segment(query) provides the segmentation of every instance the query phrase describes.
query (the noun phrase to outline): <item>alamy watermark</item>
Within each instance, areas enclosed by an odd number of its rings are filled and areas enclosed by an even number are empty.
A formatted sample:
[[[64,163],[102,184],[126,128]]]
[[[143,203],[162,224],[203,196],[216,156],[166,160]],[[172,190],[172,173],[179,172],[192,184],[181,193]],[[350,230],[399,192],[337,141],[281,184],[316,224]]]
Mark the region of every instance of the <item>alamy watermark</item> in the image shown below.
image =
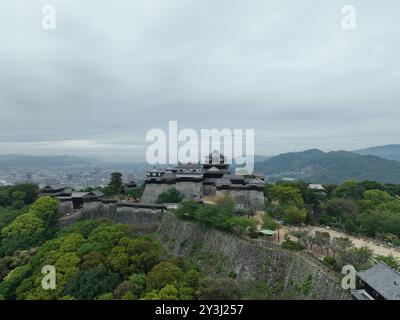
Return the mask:
[[[42,15],[41,22],[41,26],[43,30],[55,30],[56,28],[56,9],[54,5],[46,5],[42,7],[41,11]]]
[[[357,27],[356,14],[356,10],[354,6],[350,5],[346,5],[342,7],[342,16],[343,14],[342,21],[342,28],[347,31],[351,30],[355,30]]]
[[[55,290],[56,288],[56,270],[54,266],[50,265],[46,265],[42,268],[41,272],[45,275],[42,279],[41,284],[43,289],[46,290]]]
[[[146,156],[147,163],[154,165],[175,165],[179,163],[205,163],[207,157],[212,151],[216,150],[225,156],[225,163],[230,164],[234,163],[238,166],[235,173],[248,174],[253,173],[254,167],[254,129],[201,129],[199,132],[193,129],[187,128],[178,131],[178,125],[177,121],[169,121],[168,133],[159,128],[155,128],[148,131],[146,137],[146,142],[153,142],[147,149]],[[216,158],[216,163],[220,160]]]
[[[352,290],[356,289],[356,275],[357,273],[355,267],[351,265],[344,265],[342,269],[342,274],[346,275],[342,278],[341,285],[344,290],[347,290],[352,289]]]

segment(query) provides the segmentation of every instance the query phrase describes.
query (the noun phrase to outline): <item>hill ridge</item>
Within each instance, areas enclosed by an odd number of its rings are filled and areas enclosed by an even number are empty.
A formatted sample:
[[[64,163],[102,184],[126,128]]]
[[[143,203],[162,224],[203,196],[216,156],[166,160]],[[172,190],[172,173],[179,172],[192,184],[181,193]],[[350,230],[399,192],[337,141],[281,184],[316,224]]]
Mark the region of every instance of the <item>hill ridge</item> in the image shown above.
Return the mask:
[[[372,180],[384,183],[400,183],[400,161],[384,159],[374,155],[362,155],[355,153],[341,150],[337,151],[324,152],[317,149],[312,149],[299,152],[285,153],[271,158],[265,161],[255,163],[255,170],[262,172],[273,179],[277,179],[285,177],[292,178],[300,178],[308,182],[323,183],[340,183],[346,180]]]

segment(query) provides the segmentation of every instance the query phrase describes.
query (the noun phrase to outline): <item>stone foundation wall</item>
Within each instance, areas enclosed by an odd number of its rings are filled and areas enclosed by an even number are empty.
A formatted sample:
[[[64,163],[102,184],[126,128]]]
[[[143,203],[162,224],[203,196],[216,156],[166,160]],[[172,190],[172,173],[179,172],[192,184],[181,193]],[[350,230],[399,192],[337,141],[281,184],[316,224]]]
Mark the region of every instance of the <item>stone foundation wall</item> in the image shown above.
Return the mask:
[[[77,221],[81,219],[82,218],[82,214],[81,211],[79,211],[72,214],[61,217],[58,221],[58,226],[61,228],[67,228]]]
[[[253,190],[216,190],[215,186],[203,185],[203,182],[178,182],[175,184],[146,184],[144,192],[140,200],[141,203],[156,203],[158,196],[162,193],[167,191],[172,188],[175,188],[188,199],[201,199],[202,196],[213,196],[217,197],[222,195],[224,193],[229,193],[237,204],[242,204],[247,208],[252,208],[256,210],[263,210],[264,206],[264,195],[263,191]]]
[[[203,195],[206,196],[215,196],[216,192],[216,187],[211,185],[203,185]]]
[[[149,209],[145,208],[134,208],[121,206],[117,206],[117,204],[107,204],[100,202],[86,202],[81,210],[73,214],[62,217],[59,221],[59,227],[65,228],[77,221],[81,219],[87,220],[102,219],[108,219],[115,223],[121,223],[129,225],[135,229],[147,232],[154,232],[157,227],[158,227],[162,214],[160,210]]]
[[[90,202],[84,204],[82,211],[82,218],[87,219],[94,219],[105,218],[109,219],[115,223],[120,223],[127,224],[133,226],[143,224],[149,224],[157,226],[159,223],[159,217],[161,214],[160,210],[151,209],[143,208],[136,208],[121,206],[116,205],[118,204],[106,204],[99,202]]]
[[[74,212],[73,202],[71,201],[63,201],[65,202],[60,202],[58,209],[58,213],[62,216],[66,216],[64,215],[70,214]]]
[[[156,203],[158,197],[161,193],[165,192],[171,188],[175,186],[174,185],[166,184],[155,184],[149,183],[151,184],[146,184],[145,187],[143,194],[140,200],[140,203]]]
[[[146,184],[144,192],[140,200],[141,203],[156,203],[158,196],[162,193],[167,191],[172,188],[176,189],[186,198],[191,199],[195,198],[200,199],[202,192],[202,182],[178,182],[174,184]]]
[[[117,205],[116,203],[112,203],[106,204],[99,201],[99,202],[85,202],[81,210],[83,219],[91,219],[106,218],[111,220],[114,221],[115,212],[116,212]]]
[[[192,199],[200,199],[202,195],[203,191],[202,190],[203,186],[202,182],[176,182],[175,187],[180,193],[184,195],[185,198]]]
[[[263,191],[251,190],[217,190],[216,193],[216,197],[221,197],[224,193],[228,193],[232,197],[236,204],[241,204],[243,205],[247,208],[251,208],[257,210],[263,210],[264,204],[264,195]]]
[[[162,214],[160,210],[146,209],[140,208],[118,207],[115,212],[114,221],[120,223],[127,224],[136,228],[145,229],[153,229],[153,231],[158,227]]]

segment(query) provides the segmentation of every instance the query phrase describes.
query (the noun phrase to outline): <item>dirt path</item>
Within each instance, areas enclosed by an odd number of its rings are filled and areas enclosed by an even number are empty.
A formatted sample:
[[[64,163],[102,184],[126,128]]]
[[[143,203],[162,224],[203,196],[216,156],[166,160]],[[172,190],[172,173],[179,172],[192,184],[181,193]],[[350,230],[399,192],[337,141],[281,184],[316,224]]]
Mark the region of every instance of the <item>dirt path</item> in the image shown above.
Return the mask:
[[[302,229],[307,230],[310,234],[314,235],[316,231],[324,232],[328,232],[332,238],[343,237],[347,237],[352,241],[354,246],[358,248],[361,247],[366,246],[373,251],[375,255],[382,255],[387,256],[391,254],[396,258],[400,260],[400,251],[395,249],[384,246],[372,241],[360,238],[355,237],[338,231],[321,227],[311,226],[307,226]],[[283,226],[280,231],[281,235],[280,240],[283,241],[284,239],[284,235],[290,232],[299,229],[295,227]]]

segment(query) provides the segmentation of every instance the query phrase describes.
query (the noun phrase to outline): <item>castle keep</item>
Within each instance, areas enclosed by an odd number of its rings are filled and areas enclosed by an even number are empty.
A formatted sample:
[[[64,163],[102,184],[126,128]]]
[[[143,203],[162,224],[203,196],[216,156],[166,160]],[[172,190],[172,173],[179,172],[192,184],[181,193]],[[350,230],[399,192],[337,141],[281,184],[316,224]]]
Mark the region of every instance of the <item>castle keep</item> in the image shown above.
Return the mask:
[[[230,167],[226,160],[225,156],[216,151],[207,156],[204,164],[194,164],[190,163],[186,164],[179,163],[176,167],[169,167],[165,169],[158,169],[154,168],[147,173],[145,180],[145,189],[141,201],[143,203],[155,203],[159,195],[171,188],[175,188],[187,199],[203,200],[204,198],[212,200],[226,193],[231,195],[239,209],[250,208],[257,210],[263,209],[264,201],[264,180],[263,176],[250,175],[252,176],[235,175],[230,172]]]

